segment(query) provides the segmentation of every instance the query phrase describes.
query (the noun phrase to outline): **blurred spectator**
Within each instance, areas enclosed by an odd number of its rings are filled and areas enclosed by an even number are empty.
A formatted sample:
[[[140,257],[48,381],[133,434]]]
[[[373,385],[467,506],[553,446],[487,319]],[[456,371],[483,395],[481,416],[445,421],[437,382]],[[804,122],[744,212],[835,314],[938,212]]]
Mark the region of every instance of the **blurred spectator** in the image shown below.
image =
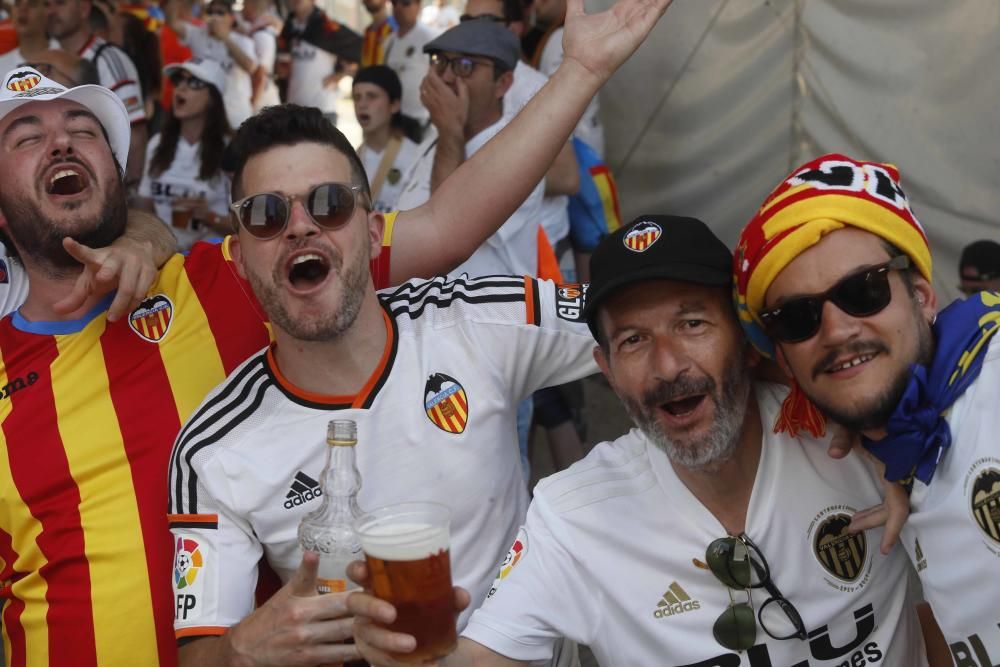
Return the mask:
[[[48,34],[58,41],[61,48],[95,63],[102,85],[112,90],[122,101],[128,111],[132,129],[128,160],[125,166],[126,184],[130,189],[137,185],[143,173],[143,163],[148,135],[147,121],[138,71],[130,57],[120,48],[93,34],[89,24],[92,3],[88,0],[45,0]]]
[[[1000,290],[1000,244],[991,240],[980,240],[966,246],[962,252],[959,265],[960,279],[959,289],[965,294],[969,295],[984,290]]]
[[[361,67],[384,64],[386,43],[391,35],[396,31],[397,27],[395,19],[389,15],[386,0],[363,0],[364,6],[371,16],[372,21],[364,31],[361,59],[360,63]]]
[[[385,213],[396,210],[398,199],[404,185],[404,177],[409,174],[420,154],[421,126],[416,120],[405,116],[400,112],[401,85],[394,71],[383,64],[360,69],[354,78],[352,91],[356,117],[363,132],[363,142],[358,151],[369,180],[374,208]]]
[[[253,40],[233,30],[235,18],[230,0],[211,0],[207,7],[204,26],[183,20],[176,1],[169,2],[166,8],[167,22],[183,43],[190,48],[193,57],[217,62],[226,74],[226,82],[223,94],[228,121],[231,127],[236,128],[252,114],[252,76],[258,65]]]
[[[159,127],[158,123],[153,124],[153,120],[159,113],[158,99],[161,91],[162,69],[158,36],[146,30],[146,23],[133,13],[124,13],[118,12],[112,22],[111,41],[118,45],[128,54],[135,64],[139,74],[146,115],[153,127]]]
[[[420,98],[420,85],[428,71],[427,59],[423,51],[425,45],[438,34],[428,27],[418,22],[420,7],[420,0],[392,0],[393,16],[397,24],[396,32],[388,38],[385,48],[385,64],[396,72],[402,84],[402,113],[417,120],[426,125],[430,117]]]
[[[247,24],[247,31],[253,42],[258,63],[258,67],[252,78],[253,87],[252,106],[255,113],[265,106],[280,104],[279,92],[274,80],[274,67],[277,54],[277,40],[278,32],[273,25],[274,17],[269,12],[270,0],[245,0],[242,15]]]
[[[182,43],[169,24],[165,22],[159,33],[160,59],[162,66],[184,62],[193,57],[190,49]],[[174,5],[173,11],[177,11],[177,19],[197,25],[204,25],[201,21],[193,15],[193,7],[198,0],[163,0],[163,7],[166,8],[168,4]],[[172,102],[172,87],[168,79],[164,77],[161,81],[160,105],[163,110],[170,109]]]
[[[33,59],[17,65],[31,67],[43,75],[69,88],[81,85],[100,85],[99,76],[94,63],[60,49],[50,49],[42,52]]]
[[[522,40],[522,45],[530,63],[548,77],[557,69],[563,58],[562,35],[566,12],[566,0],[535,0],[532,6],[536,21],[536,28]],[[576,128],[575,135],[590,146],[603,158],[605,154],[605,147],[603,129],[600,119],[598,97],[595,95]]]
[[[335,123],[338,91],[336,85],[338,78],[337,70],[338,58],[353,64],[360,62],[362,41],[361,36],[331,18],[311,0],[289,0],[290,11],[278,42],[279,59],[287,73],[288,80],[286,102],[319,108],[329,120]]]
[[[174,87],[172,108],[167,113],[162,131],[149,142],[146,170],[139,189],[140,207],[155,212],[159,218],[170,225],[182,250],[187,250],[196,240],[223,235],[231,230],[228,223],[229,180],[221,168],[223,152],[231,134],[222,97],[227,78],[218,62],[195,58],[183,64],[171,64],[163,71],[171,79]]]
[[[450,0],[431,0],[431,3],[424,7],[421,11],[419,17],[419,21],[423,24],[431,28],[436,33],[440,33],[458,24],[459,20],[459,14],[453,6],[451,6]]]
[[[425,50],[431,54],[431,67],[423,84],[424,100],[438,134],[436,144],[421,157],[400,198],[399,207],[405,211],[429,200],[431,193],[463,162],[500,131],[511,120],[502,111],[502,100],[513,79],[512,73],[519,57],[519,44],[511,32],[491,21],[476,20],[461,23],[426,45]],[[467,272],[472,277],[498,274],[535,276],[537,272],[538,213],[544,187],[540,182],[517,211],[465,262],[448,275],[457,276]]]
[[[17,38],[18,46],[0,56],[0,73],[6,73],[24,61],[30,60],[49,48],[49,41],[46,33],[47,15],[43,0],[17,0],[13,6],[13,28]]]

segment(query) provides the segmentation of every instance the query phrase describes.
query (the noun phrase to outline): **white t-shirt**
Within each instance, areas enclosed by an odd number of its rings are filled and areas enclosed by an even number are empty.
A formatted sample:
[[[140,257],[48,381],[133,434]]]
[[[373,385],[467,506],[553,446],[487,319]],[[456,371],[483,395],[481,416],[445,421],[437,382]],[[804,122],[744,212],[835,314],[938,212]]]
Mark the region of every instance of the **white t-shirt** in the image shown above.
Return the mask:
[[[549,78],[530,65],[519,60],[514,71],[513,83],[503,98],[504,114],[513,117],[523,109],[531,98],[538,93]],[[539,220],[545,231],[550,242],[553,246],[569,234],[568,196],[553,196],[555,197],[544,196],[540,205]]]
[[[600,117],[598,95],[595,94],[577,125],[574,134],[592,148],[603,158],[605,154],[605,143],[602,123]],[[547,76],[552,76],[563,60],[563,51],[562,42],[564,29],[560,27],[553,32],[544,47],[539,63],[539,70]]]
[[[250,74],[239,66],[232,58],[225,43],[209,34],[207,26],[202,26],[186,23],[185,37],[182,41],[191,49],[193,56],[218,62],[226,74],[226,89],[223,94],[229,123],[234,132],[241,123],[252,115],[253,111],[251,106],[252,90],[252,80]],[[229,36],[234,42],[256,65],[257,61],[254,42],[251,38],[233,31]]]
[[[139,76],[135,65],[129,56],[123,50],[94,35],[78,54],[80,58],[96,62],[100,84],[114,92],[124,104],[128,112],[130,123],[146,121],[145,109]],[[61,48],[57,40],[51,40],[50,47],[56,49]]]
[[[1000,343],[995,335],[989,345],[980,375],[945,415],[951,428],[952,443],[941,459],[930,485],[916,481],[911,495],[911,513],[904,529],[902,541],[920,576],[926,599],[930,604],[958,665],[993,665],[1000,662],[1000,607],[997,603],[999,587],[995,582],[1000,568],[1000,448],[997,435],[1000,431]]]
[[[399,149],[392,166],[387,173],[374,204],[376,210],[387,213],[398,209],[398,200],[405,184],[405,180],[413,168],[421,154],[420,145],[403,136]],[[369,180],[373,181],[378,172],[385,151],[377,152],[363,144],[358,152]]]
[[[528,498],[521,474],[516,429],[516,409],[520,400],[542,387],[564,383],[594,372],[591,335],[579,318],[579,294],[559,294],[554,283],[508,276],[466,281],[414,281],[380,294],[388,333],[384,357],[360,395],[335,397],[307,394],[283,380],[267,349],[253,356],[212,392],[180,433],[171,458],[169,489],[172,529],[182,557],[196,549],[204,560],[195,575],[173,579],[179,603],[175,629],[186,634],[211,634],[211,628],[230,627],[252,611],[258,563],[262,554],[281,579],[287,580],[302,560],[296,530],[303,516],[317,507],[320,499],[303,491],[316,487],[324,461],[326,427],[329,419],[352,419],[358,423],[357,465],[363,481],[358,501],[363,510],[405,501],[434,501],[452,507],[451,545],[453,581],[482,600],[489,589],[497,562],[524,519]],[[471,609],[458,619],[463,628]]]
[[[418,22],[403,38],[396,31],[387,39],[385,47],[385,64],[396,72],[402,84],[401,112],[425,124],[429,119],[429,113],[420,101],[419,87],[428,70],[429,64],[428,55],[423,52],[424,45],[438,36],[434,30]]]
[[[325,113],[335,113],[338,91],[336,87],[325,87],[322,83],[324,78],[334,73],[337,57],[332,54],[296,36],[290,45],[292,62],[288,88],[288,102],[306,106],[316,107]],[[290,19],[299,26],[300,33],[306,25],[294,19]]]
[[[269,24],[252,28],[250,36],[253,41],[256,57],[265,74],[263,89],[261,93],[253,107],[253,111],[256,112],[267,106],[279,105],[281,103],[278,89],[272,77],[277,51],[277,33]]]
[[[537,238],[540,207],[544,192],[544,179],[532,191],[523,203],[505,223],[474,252],[472,256],[448,275],[455,277],[467,273],[470,277],[501,274],[514,274],[537,275]],[[435,149],[423,150],[398,201],[400,210],[412,209],[426,202],[431,195],[431,179]],[[465,154],[467,159],[483,146],[509,122],[510,117],[505,115],[497,122],[482,131],[466,143]]]
[[[201,163],[199,155],[200,144],[189,144],[183,137],[179,138],[173,162],[167,170],[155,177],[150,174],[152,158],[160,142],[162,134],[156,134],[147,144],[144,174],[139,186],[138,195],[153,199],[156,215],[169,226],[177,238],[181,250],[186,251],[198,240],[219,236],[219,233],[206,226],[195,227],[190,223],[186,229],[172,226],[172,201],[181,198],[201,197],[207,201],[210,210],[216,214],[227,215],[230,195],[230,180],[221,172],[209,182],[198,178]]]
[[[615,441],[599,445],[584,460],[536,485],[527,521],[499,571],[492,593],[468,624],[464,635],[514,660],[546,660],[559,635],[589,645],[601,665],[804,666],[870,665],[916,667],[927,664],[915,603],[907,580],[911,569],[900,549],[880,555],[881,528],[853,538],[845,532],[851,513],[881,502],[879,481],[857,454],[839,462],[828,458],[826,443],[774,435],[765,425],[762,453],[746,517],[746,534],[760,548],[777,588],[798,609],[811,639],[774,640],[758,627],[757,644],[742,655],[724,648],[713,639],[712,626],[733,600],[746,602],[746,591],[727,589],[704,564],[708,545],[727,532],[678,478],[664,452],[636,429]],[[788,389],[758,384],[756,391],[764,425],[771,424]],[[751,591],[755,612],[770,595],[762,587]]]
[[[19,308],[24,302],[27,296],[29,283],[25,269],[19,260],[8,255],[5,246],[0,242],[0,317],[6,316]]]

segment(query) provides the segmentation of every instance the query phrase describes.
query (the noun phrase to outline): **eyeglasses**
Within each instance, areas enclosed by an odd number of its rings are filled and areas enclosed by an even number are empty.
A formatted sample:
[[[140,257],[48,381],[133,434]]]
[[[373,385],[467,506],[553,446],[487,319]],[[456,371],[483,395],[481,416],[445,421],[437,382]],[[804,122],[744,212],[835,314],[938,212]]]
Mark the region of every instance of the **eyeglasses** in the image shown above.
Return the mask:
[[[478,60],[468,56],[461,56],[449,57],[440,53],[433,53],[430,57],[430,63],[439,75],[443,75],[449,66],[450,66],[454,75],[461,78],[467,78],[471,76],[476,66],[480,65],[493,67],[493,62]]]
[[[176,87],[180,87],[185,84],[190,90],[200,90],[205,88],[210,84],[198,78],[181,71],[175,71],[169,77],[172,84]]]
[[[315,185],[303,196],[269,192],[253,194],[231,204],[230,208],[246,231],[257,239],[268,240],[277,237],[285,229],[290,218],[293,204],[296,199],[300,200],[306,212],[316,225],[327,230],[335,230],[345,225],[351,218],[357,206],[358,197],[362,190],[361,186],[332,182]]]
[[[223,8],[213,8],[206,11],[206,16],[225,16],[229,15],[229,11]]]
[[[408,7],[418,1],[416,0],[391,0],[391,2],[394,6],[397,5],[404,7]]]
[[[844,278],[823,293],[793,299],[774,308],[760,312],[760,319],[769,336],[777,341],[789,343],[802,342],[814,336],[820,328],[825,301],[832,301],[840,310],[854,317],[868,317],[876,314],[888,306],[892,297],[888,277],[890,271],[907,269],[910,265],[909,256],[899,254],[886,263],[859,271]]]
[[[756,643],[757,625],[751,603],[751,588],[763,588],[771,595],[760,608],[757,615],[760,625],[768,635],[777,640],[797,638],[805,641],[808,635],[800,615],[792,603],[783,596],[771,579],[769,567],[758,547],[744,534],[715,539],[706,550],[706,561],[714,576],[729,589],[743,590],[747,592],[748,603],[736,603],[730,590],[730,606],[716,621],[713,627],[713,634],[717,642],[727,649],[739,651],[747,650]]]
[[[460,16],[460,22],[464,22],[476,20],[482,20],[508,25],[509,23],[504,17],[488,14],[474,15],[464,14]]]

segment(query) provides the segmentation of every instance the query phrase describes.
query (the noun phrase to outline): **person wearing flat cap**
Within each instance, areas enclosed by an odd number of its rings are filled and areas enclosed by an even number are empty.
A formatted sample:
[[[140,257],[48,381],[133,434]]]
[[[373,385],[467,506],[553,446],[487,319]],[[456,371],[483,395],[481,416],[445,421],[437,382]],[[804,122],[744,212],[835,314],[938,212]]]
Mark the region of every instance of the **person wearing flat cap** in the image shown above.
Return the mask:
[[[503,113],[503,97],[513,82],[513,72],[519,57],[519,44],[512,32],[492,21],[466,21],[445,32],[423,48],[430,57],[430,69],[421,86],[421,100],[428,109],[438,137],[427,142],[426,150],[408,179],[398,203],[399,208],[405,210],[424,203],[443,180],[501,130],[511,120]],[[539,213],[544,187],[540,182],[518,210],[472,256],[449,275],[458,276],[464,273],[474,277],[493,274],[537,275],[537,240]]]

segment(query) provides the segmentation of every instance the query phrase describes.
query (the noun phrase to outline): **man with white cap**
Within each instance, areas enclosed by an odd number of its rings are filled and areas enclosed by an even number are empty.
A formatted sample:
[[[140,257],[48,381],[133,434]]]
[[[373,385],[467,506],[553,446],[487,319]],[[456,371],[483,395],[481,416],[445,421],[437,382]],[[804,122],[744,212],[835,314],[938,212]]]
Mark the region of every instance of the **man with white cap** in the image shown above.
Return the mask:
[[[170,570],[171,547],[164,510],[166,459],[178,427],[211,386],[268,339],[264,325],[226,259],[227,246],[206,244],[186,257],[176,255],[163,266],[145,300],[123,320],[111,322],[105,313],[114,295],[91,294],[69,313],[56,309],[57,300],[71,291],[83,269],[76,257],[85,257],[78,242],[102,249],[122,234],[127,216],[121,166],[128,155],[130,127],[126,108],[110,89],[92,85],[67,89],[28,67],[8,72],[0,87],[0,168],[6,177],[0,197],[0,229],[20,256],[31,283],[23,307],[0,321],[0,373],[4,377],[0,463],[6,494],[0,528],[5,604],[4,629],[9,642],[8,659],[15,664],[173,665],[176,659],[171,626],[174,601],[162,574]],[[212,303],[229,306],[222,314],[205,309]]]

